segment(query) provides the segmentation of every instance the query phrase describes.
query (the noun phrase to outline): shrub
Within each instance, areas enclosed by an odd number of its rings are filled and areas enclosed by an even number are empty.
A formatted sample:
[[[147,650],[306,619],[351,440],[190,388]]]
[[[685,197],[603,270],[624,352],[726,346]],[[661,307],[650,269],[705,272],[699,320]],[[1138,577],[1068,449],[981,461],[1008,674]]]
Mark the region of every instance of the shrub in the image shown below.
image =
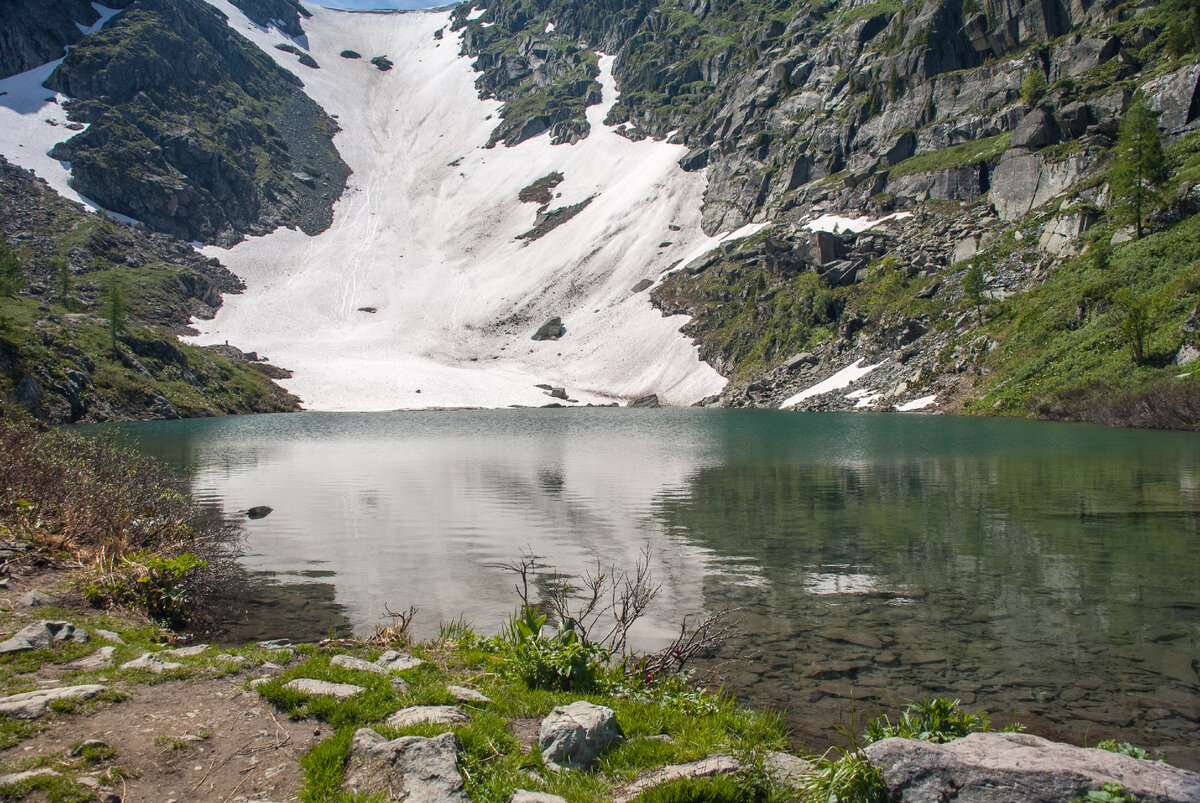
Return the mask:
[[[177,480],[165,466],[143,454],[117,444],[113,436],[85,438],[57,431],[41,431],[26,418],[0,418],[0,528],[50,553],[65,553],[87,570],[85,593],[94,604],[131,604],[178,625],[197,598],[219,576],[213,569],[230,565],[232,533],[225,524],[197,525],[199,510],[191,498],[177,489]]]
[[[1034,104],[1044,96],[1046,91],[1046,82],[1044,73],[1040,65],[1035,65],[1024,76],[1019,89],[1022,102],[1028,105]]]
[[[870,721],[863,736],[864,740],[870,743],[891,737],[920,739],[936,743],[945,743],[974,732],[991,732],[992,728],[989,714],[985,711],[969,712],[961,710],[960,701],[943,698],[932,698],[919,702],[910,702],[903,711],[899,722],[893,724],[885,714]],[[1020,731],[1025,728],[1017,723],[1004,729],[1006,731]]]

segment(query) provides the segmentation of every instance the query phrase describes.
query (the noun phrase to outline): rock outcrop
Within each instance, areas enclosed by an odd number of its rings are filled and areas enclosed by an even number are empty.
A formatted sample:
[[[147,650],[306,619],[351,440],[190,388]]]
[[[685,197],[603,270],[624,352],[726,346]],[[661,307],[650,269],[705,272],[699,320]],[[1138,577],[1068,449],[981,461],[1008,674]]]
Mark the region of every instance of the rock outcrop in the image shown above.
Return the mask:
[[[72,97],[67,107],[70,118],[89,127],[53,149],[56,158],[71,162],[72,186],[105,207],[140,220],[152,228],[189,239],[229,246],[248,234],[264,234],[286,224],[315,235],[332,222],[332,205],[342,193],[349,170],[331,143],[338,126],[302,91],[301,82],[229,27],[220,12],[201,0],[141,0],[135,5],[75,45],[45,85]]]
[[[892,799],[919,801],[952,800],[962,803],[1006,803],[1017,799],[1029,803],[1055,803],[1085,797],[1089,791],[1099,791],[1105,783],[1115,783],[1144,803],[1183,803],[1200,800],[1200,775],[1163,764],[1096,749],[1079,748],[1026,734],[1000,733],[975,733],[944,744],[908,739],[888,738],[865,747],[864,752],[881,771]]]

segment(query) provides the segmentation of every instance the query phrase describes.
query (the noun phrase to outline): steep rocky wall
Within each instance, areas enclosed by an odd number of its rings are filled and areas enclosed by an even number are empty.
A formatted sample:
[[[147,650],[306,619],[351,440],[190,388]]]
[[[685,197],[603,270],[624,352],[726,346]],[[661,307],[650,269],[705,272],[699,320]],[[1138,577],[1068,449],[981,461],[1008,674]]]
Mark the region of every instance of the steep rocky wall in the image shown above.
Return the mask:
[[[341,194],[349,171],[331,142],[337,124],[303,93],[301,82],[228,27],[222,15],[202,0],[139,0],[98,32],[81,40],[45,84],[70,96],[70,118],[90,125],[85,131],[55,148],[54,156],[72,163],[72,186],[107,208],[141,220],[153,228],[191,240],[230,245],[248,234],[264,234],[280,226],[298,227],[310,234],[325,230],[332,221],[332,205]]]

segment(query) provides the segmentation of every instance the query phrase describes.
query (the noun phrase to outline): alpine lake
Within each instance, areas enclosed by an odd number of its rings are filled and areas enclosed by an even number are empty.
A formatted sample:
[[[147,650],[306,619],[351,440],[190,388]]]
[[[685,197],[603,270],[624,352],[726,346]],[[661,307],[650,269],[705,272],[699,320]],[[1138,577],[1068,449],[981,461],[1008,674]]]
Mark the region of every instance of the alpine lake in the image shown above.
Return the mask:
[[[909,700],[939,695],[991,712],[997,726],[1017,719],[1035,734],[1089,746],[1109,738],[1164,752],[1173,765],[1200,770],[1200,434],[1108,429],[1090,426],[900,414],[821,414],[695,409],[521,409],[376,413],[310,413],[122,424],[119,437],[184,471],[193,493],[213,515],[239,522],[244,535],[243,576],[222,613],[228,640],[285,637],[310,640],[345,629],[367,636],[388,612],[417,606],[416,636],[435,635],[440,624],[463,619],[483,633],[496,633],[519,602],[509,564],[528,553],[538,557],[533,589],[598,567],[632,570],[645,549],[660,594],[636,632],[636,647],[653,650],[669,642],[683,617],[733,606],[740,633],[698,668],[749,702],[784,713],[798,746],[817,752]],[[245,511],[261,504],[274,509],[266,518],[248,520]]]

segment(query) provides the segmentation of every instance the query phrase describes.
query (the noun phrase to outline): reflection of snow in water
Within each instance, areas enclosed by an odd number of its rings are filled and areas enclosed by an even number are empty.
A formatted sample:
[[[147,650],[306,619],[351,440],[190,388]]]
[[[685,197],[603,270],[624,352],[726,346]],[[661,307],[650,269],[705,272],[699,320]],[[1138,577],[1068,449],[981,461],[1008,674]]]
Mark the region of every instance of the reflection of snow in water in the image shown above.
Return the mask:
[[[807,575],[803,584],[804,588],[808,593],[819,596],[843,594],[865,594],[880,590],[880,583],[878,578],[872,575],[864,574],[846,574],[827,572],[815,572]]]

